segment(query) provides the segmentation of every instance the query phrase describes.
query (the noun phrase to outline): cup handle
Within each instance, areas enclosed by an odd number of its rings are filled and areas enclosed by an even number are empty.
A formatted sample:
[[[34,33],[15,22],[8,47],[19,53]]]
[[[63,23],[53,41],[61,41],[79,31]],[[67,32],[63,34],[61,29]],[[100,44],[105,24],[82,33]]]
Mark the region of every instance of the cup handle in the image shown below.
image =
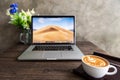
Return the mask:
[[[113,68],[115,70],[112,72],[107,72],[106,75],[113,75],[117,73],[117,68],[115,66],[111,65],[109,65],[109,68]]]
[[[22,39],[23,33],[20,33],[20,42],[25,43],[24,39],[23,41]]]

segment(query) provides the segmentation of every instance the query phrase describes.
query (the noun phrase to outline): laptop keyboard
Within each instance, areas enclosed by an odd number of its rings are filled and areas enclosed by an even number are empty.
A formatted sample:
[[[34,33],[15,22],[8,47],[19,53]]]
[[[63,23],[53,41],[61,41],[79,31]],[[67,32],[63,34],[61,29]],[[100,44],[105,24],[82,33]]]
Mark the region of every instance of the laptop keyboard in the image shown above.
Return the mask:
[[[35,46],[33,49],[33,51],[73,51],[72,47],[70,46]]]

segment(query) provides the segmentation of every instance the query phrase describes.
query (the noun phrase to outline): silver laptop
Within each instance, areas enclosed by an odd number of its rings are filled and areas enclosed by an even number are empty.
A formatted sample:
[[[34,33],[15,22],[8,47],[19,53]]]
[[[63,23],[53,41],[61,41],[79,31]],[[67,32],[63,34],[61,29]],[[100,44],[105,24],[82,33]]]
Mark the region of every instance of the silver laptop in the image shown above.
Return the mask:
[[[32,45],[21,54],[18,58],[18,60],[81,60],[81,58],[83,55],[83,54],[80,49],[76,46],[76,39],[75,22],[75,17],[73,16],[32,16],[32,20],[31,33],[31,41]]]

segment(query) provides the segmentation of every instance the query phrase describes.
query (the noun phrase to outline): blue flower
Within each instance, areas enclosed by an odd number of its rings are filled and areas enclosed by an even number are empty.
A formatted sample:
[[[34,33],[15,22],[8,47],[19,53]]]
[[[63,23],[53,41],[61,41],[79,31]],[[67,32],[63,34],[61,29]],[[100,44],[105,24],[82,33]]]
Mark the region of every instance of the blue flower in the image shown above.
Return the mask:
[[[9,12],[11,13],[9,14],[13,14],[17,12],[18,11],[14,8],[12,10],[11,8]]]
[[[18,4],[16,3],[14,3],[10,5],[10,8],[18,8]]]
[[[14,3],[10,5],[10,11],[9,9],[10,14],[14,14],[14,13],[18,12],[18,4],[16,3]]]

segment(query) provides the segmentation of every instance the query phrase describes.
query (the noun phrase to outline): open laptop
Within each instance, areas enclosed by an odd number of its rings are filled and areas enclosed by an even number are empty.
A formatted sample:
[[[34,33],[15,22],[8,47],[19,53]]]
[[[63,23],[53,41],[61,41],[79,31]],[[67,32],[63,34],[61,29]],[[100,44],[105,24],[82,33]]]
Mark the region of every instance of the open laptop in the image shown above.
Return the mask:
[[[32,45],[21,54],[18,58],[18,60],[81,60],[81,58],[83,55],[83,54],[80,49],[76,46],[76,38],[75,21],[75,17],[73,16],[32,16],[32,21],[31,32],[32,42],[31,40]]]

